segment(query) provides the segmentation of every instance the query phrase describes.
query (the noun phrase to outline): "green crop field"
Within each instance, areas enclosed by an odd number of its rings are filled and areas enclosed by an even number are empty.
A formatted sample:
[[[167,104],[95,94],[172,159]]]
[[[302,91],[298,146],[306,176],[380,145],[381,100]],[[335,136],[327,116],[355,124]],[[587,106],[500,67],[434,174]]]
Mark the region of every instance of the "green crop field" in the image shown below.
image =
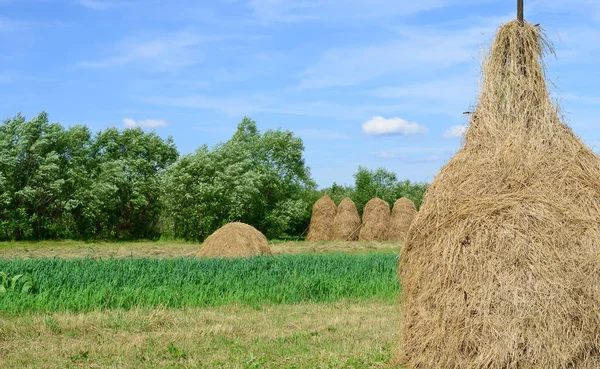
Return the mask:
[[[103,309],[126,309],[163,306],[169,308],[215,306],[230,304],[284,304],[306,302],[333,302],[342,299],[367,299],[374,298],[392,301],[398,296],[397,265],[397,256],[389,254],[376,254],[366,255],[325,254],[321,255],[287,255],[230,260],[222,259],[199,259],[189,258],[155,259],[144,258],[134,259],[16,259],[0,260],[0,270],[11,276],[29,272],[33,281],[33,289],[26,293],[10,290],[0,296],[0,311],[8,313],[66,311],[76,312]]]

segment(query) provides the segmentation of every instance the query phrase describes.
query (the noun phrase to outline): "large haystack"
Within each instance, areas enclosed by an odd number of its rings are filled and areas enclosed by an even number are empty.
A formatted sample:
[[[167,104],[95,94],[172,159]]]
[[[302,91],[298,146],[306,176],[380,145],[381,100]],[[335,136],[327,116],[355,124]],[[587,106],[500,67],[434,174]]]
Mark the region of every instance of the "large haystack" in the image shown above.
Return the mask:
[[[312,214],[308,234],[306,238],[307,241],[328,241],[332,240],[333,234],[333,223],[336,212],[336,208],[335,203],[331,200],[327,194],[326,194],[318,200],[314,205],[312,209]]]
[[[373,198],[364,206],[362,221],[362,226],[359,233],[359,241],[385,241],[388,239],[388,235],[390,224],[390,208],[387,202],[378,198]]]
[[[413,201],[407,198],[403,197],[395,201],[392,211],[391,222],[388,238],[389,240],[400,241],[404,242],[417,211],[416,207]]]
[[[346,197],[342,201],[337,208],[336,216],[335,216],[333,224],[333,240],[350,241],[358,240],[359,228],[361,224],[361,220],[354,202],[350,198]]]
[[[196,255],[199,257],[218,257],[223,258],[246,257],[262,255],[271,255],[271,251],[268,245],[267,239],[262,233],[252,226],[243,223],[236,222],[225,225],[216,231],[207,238]]]
[[[461,149],[439,173],[427,191],[424,202],[410,229],[400,262],[403,297],[403,321],[399,357],[410,368],[511,368],[600,369],[600,160],[562,121],[557,108],[549,98],[542,58],[547,47],[540,28],[515,21],[501,26],[485,63],[480,98]]]

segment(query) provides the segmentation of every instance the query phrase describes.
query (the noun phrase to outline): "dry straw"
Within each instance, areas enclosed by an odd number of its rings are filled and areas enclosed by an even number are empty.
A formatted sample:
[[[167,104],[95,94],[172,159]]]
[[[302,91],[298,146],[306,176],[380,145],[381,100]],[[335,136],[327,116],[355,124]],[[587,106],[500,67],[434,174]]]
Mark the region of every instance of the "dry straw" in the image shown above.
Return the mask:
[[[359,241],[386,241],[388,238],[388,233],[390,225],[390,208],[387,202],[379,198],[375,198],[368,201],[363,210],[362,225],[359,234]]]
[[[429,187],[422,206],[412,225],[401,257],[400,272],[403,288],[403,325],[398,356],[410,368],[515,368],[566,368],[585,369],[600,368],[600,160],[562,121],[557,108],[550,99],[546,84],[543,56],[549,47],[540,28],[514,21],[500,27],[490,52],[484,62],[481,94],[462,148],[440,172]]]
[[[318,200],[313,206],[311,219],[308,234],[306,238],[307,241],[328,241],[332,240],[333,234],[333,223],[336,212],[336,208],[335,203],[331,200],[327,194],[326,194]]]
[[[346,197],[342,201],[337,208],[335,219],[334,217],[333,228],[334,232],[333,237],[334,240],[347,241],[354,241],[358,239],[359,228],[361,224],[361,220],[354,202],[350,198]]]
[[[259,231],[255,228],[243,223],[235,222],[224,225],[207,238],[196,255],[199,257],[219,257],[223,258],[246,257],[262,255],[270,255],[272,254],[268,244],[267,238]]]
[[[400,241],[404,242],[417,211],[416,207],[413,201],[404,197],[395,201],[392,211],[391,222],[388,238],[389,240]]]

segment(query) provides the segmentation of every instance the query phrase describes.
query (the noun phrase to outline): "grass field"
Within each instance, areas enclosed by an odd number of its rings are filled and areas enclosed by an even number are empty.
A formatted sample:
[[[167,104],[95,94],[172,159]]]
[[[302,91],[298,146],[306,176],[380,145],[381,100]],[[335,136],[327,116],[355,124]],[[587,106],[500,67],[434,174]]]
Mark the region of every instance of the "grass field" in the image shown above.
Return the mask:
[[[357,298],[364,299],[377,298],[392,300],[398,295],[398,284],[396,278],[397,256],[389,254],[356,255],[334,254],[317,255],[284,255],[243,259],[207,259],[189,258],[155,259],[144,258],[124,259],[0,259],[0,270],[10,275],[30,272],[34,282],[34,292],[25,294],[16,290],[7,292],[0,299],[0,311],[15,313],[35,311],[89,311],[97,309],[104,309],[164,306],[171,308],[226,305],[224,304],[286,304],[304,302],[330,302],[345,298]]]
[[[399,328],[398,285],[396,274],[399,248],[397,243],[344,243],[275,242],[270,245],[276,255],[272,257],[228,260],[190,258],[200,246],[181,242],[89,243],[66,241],[37,243],[0,243],[0,270],[10,273],[31,272],[37,290],[32,294],[23,294],[12,291],[0,295],[0,368],[357,368],[391,368],[392,356]]]
[[[399,314],[397,304],[374,301],[359,302],[340,302],[332,304],[303,304],[270,306],[259,309],[236,306],[171,310],[161,309],[80,313],[27,314],[20,316],[2,317],[0,328],[0,368],[255,368],[389,368],[397,338]]]

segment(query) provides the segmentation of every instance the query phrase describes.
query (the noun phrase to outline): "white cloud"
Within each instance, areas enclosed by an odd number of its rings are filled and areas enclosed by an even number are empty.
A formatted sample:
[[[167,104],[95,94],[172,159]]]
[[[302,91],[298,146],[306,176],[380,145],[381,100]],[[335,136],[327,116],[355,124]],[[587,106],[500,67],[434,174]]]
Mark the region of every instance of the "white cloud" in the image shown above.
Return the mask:
[[[425,133],[428,131],[426,127],[421,126],[416,123],[409,122],[400,118],[385,118],[381,116],[376,116],[371,119],[362,125],[362,129],[365,134],[372,136],[397,135],[407,135]]]
[[[466,133],[468,126],[466,125],[454,125],[448,130],[444,132],[443,137],[448,138],[454,138],[461,137]]]
[[[133,119],[129,118],[124,118],[123,121],[123,125],[128,128],[133,128],[137,127],[146,128],[157,128],[164,127],[169,125],[170,124],[163,120],[155,120],[151,119],[147,120],[141,120],[137,121]]]

